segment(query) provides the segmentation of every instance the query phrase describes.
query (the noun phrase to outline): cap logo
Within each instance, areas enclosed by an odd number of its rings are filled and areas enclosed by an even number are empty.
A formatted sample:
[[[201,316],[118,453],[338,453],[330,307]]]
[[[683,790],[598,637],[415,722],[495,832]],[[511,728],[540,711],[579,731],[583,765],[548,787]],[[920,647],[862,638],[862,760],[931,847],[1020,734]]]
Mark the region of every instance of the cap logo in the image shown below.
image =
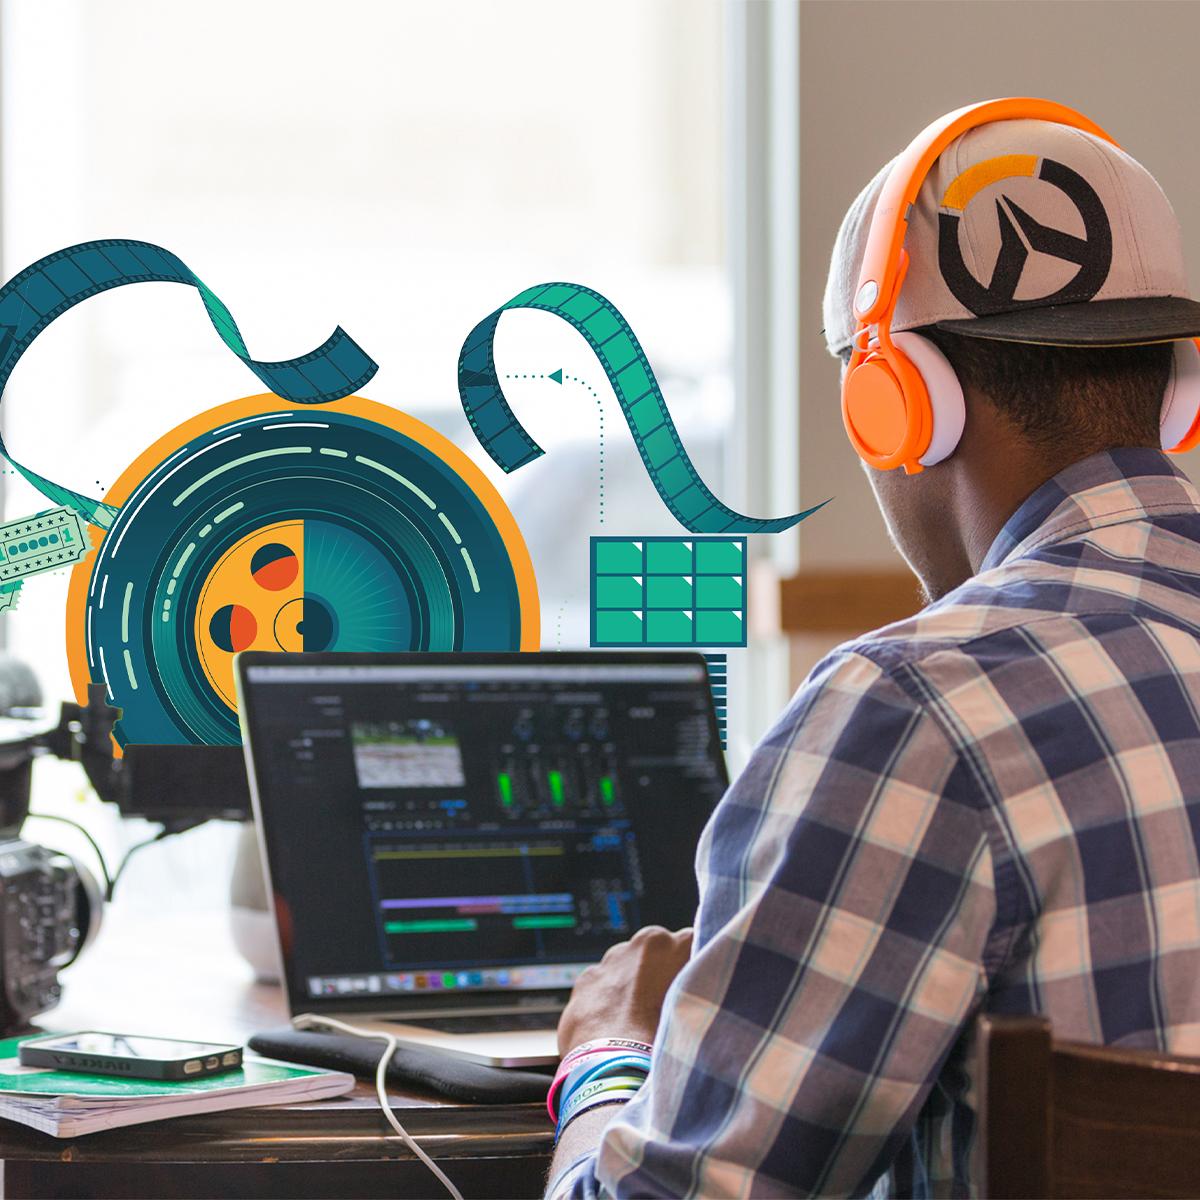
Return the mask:
[[[1083,177],[1062,163],[1032,155],[1004,155],[973,165],[957,177],[946,190],[938,215],[940,272],[954,297],[977,317],[1060,303],[1077,303],[1093,299],[1108,277],[1112,259],[1112,229],[1099,196]],[[960,220],[966,207],[981,190],[1000,180],[1022,176],[1037,179],[1060,190],[1075,205],[1086,234],[1082,238],[1039,222],[1003,192],[994,200],[999,229],[999,249],[990,277],[985,283],[977,280],[964,263],[960,241]],[[1077,265],[1077,272],[1061,288],[1040,296],[1015,298],[1032,251]]]

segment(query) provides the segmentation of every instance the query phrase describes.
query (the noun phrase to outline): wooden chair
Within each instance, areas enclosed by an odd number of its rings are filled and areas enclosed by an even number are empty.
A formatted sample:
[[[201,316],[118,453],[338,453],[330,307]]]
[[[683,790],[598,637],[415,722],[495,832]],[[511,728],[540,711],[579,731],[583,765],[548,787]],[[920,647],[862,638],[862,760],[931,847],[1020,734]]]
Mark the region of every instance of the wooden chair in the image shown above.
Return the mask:
[[[1050,1023],[1042,1018],[983,1017],[979,1021],[978,1057],[983,1194],[991,1200],[1082,1197],[1200,1197],[1200,1060],[1137,1050],[1122,1050],[1052,1041]]]

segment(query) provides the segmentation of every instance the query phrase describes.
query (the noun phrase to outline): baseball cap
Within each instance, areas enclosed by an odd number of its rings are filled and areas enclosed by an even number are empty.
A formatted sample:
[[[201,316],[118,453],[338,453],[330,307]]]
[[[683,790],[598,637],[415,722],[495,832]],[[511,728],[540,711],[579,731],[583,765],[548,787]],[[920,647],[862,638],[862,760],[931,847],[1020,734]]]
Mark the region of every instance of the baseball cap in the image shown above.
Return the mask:
[[[1150,173],[1123,150],[1086,132],[1051,122],[1024,119],[993,122],[971,129],[950,144],[935,163],[913,206],[904,243],[910,260],[890,328],[895,332],[932,325],[957,334],[997,340],[1069,346],[1129,345],[1200,337],[1200,304],[1191,298],[1185,275],[1179,224],[1165,195]],[[855,326],[852,301],[874,209],[890,168],[888,163],[860,193],[845,216],[836,240],[824,299],[825,338],[834,355],[850,347]]]

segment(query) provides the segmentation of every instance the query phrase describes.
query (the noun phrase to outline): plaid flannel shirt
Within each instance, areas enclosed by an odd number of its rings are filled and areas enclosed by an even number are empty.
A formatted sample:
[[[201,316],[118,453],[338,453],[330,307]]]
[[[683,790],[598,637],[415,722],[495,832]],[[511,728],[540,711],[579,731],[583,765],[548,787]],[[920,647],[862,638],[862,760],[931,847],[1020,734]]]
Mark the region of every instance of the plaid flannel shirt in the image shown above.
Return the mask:
[[[997,537],[978,575],[916,616],[838,648],[814,670],[718,806],[697,855],[701,894],[693,956],[668,993],[648,1082],[607,1126],[599,1151],[576,1162],[550,1186],[556,1196],[969,1195],[974,1128],[971,1029],[978,1012],[1046,1014],[1063,1039],[1200,1054],[1200,494],[1156,451],[1131,449],[1093,456],[1066,469],[1027,498]]]

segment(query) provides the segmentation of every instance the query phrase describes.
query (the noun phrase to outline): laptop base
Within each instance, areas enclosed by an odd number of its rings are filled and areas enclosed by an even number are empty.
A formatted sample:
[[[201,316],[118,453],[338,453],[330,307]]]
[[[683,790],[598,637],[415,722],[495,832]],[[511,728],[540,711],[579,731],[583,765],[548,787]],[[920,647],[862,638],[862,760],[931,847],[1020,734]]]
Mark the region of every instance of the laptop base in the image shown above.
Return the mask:
[[[455,1058],[485,1066],[516,1068],[555,1065],[559,1060],[556,1029],[526,1030],[500,1030],[488,1033],[452,1033],[402,1021],[372,1017],[366,1018],[361,1014],[331,1014],[359,1028],[393,1036],[400,1045],[440,1051]]]

